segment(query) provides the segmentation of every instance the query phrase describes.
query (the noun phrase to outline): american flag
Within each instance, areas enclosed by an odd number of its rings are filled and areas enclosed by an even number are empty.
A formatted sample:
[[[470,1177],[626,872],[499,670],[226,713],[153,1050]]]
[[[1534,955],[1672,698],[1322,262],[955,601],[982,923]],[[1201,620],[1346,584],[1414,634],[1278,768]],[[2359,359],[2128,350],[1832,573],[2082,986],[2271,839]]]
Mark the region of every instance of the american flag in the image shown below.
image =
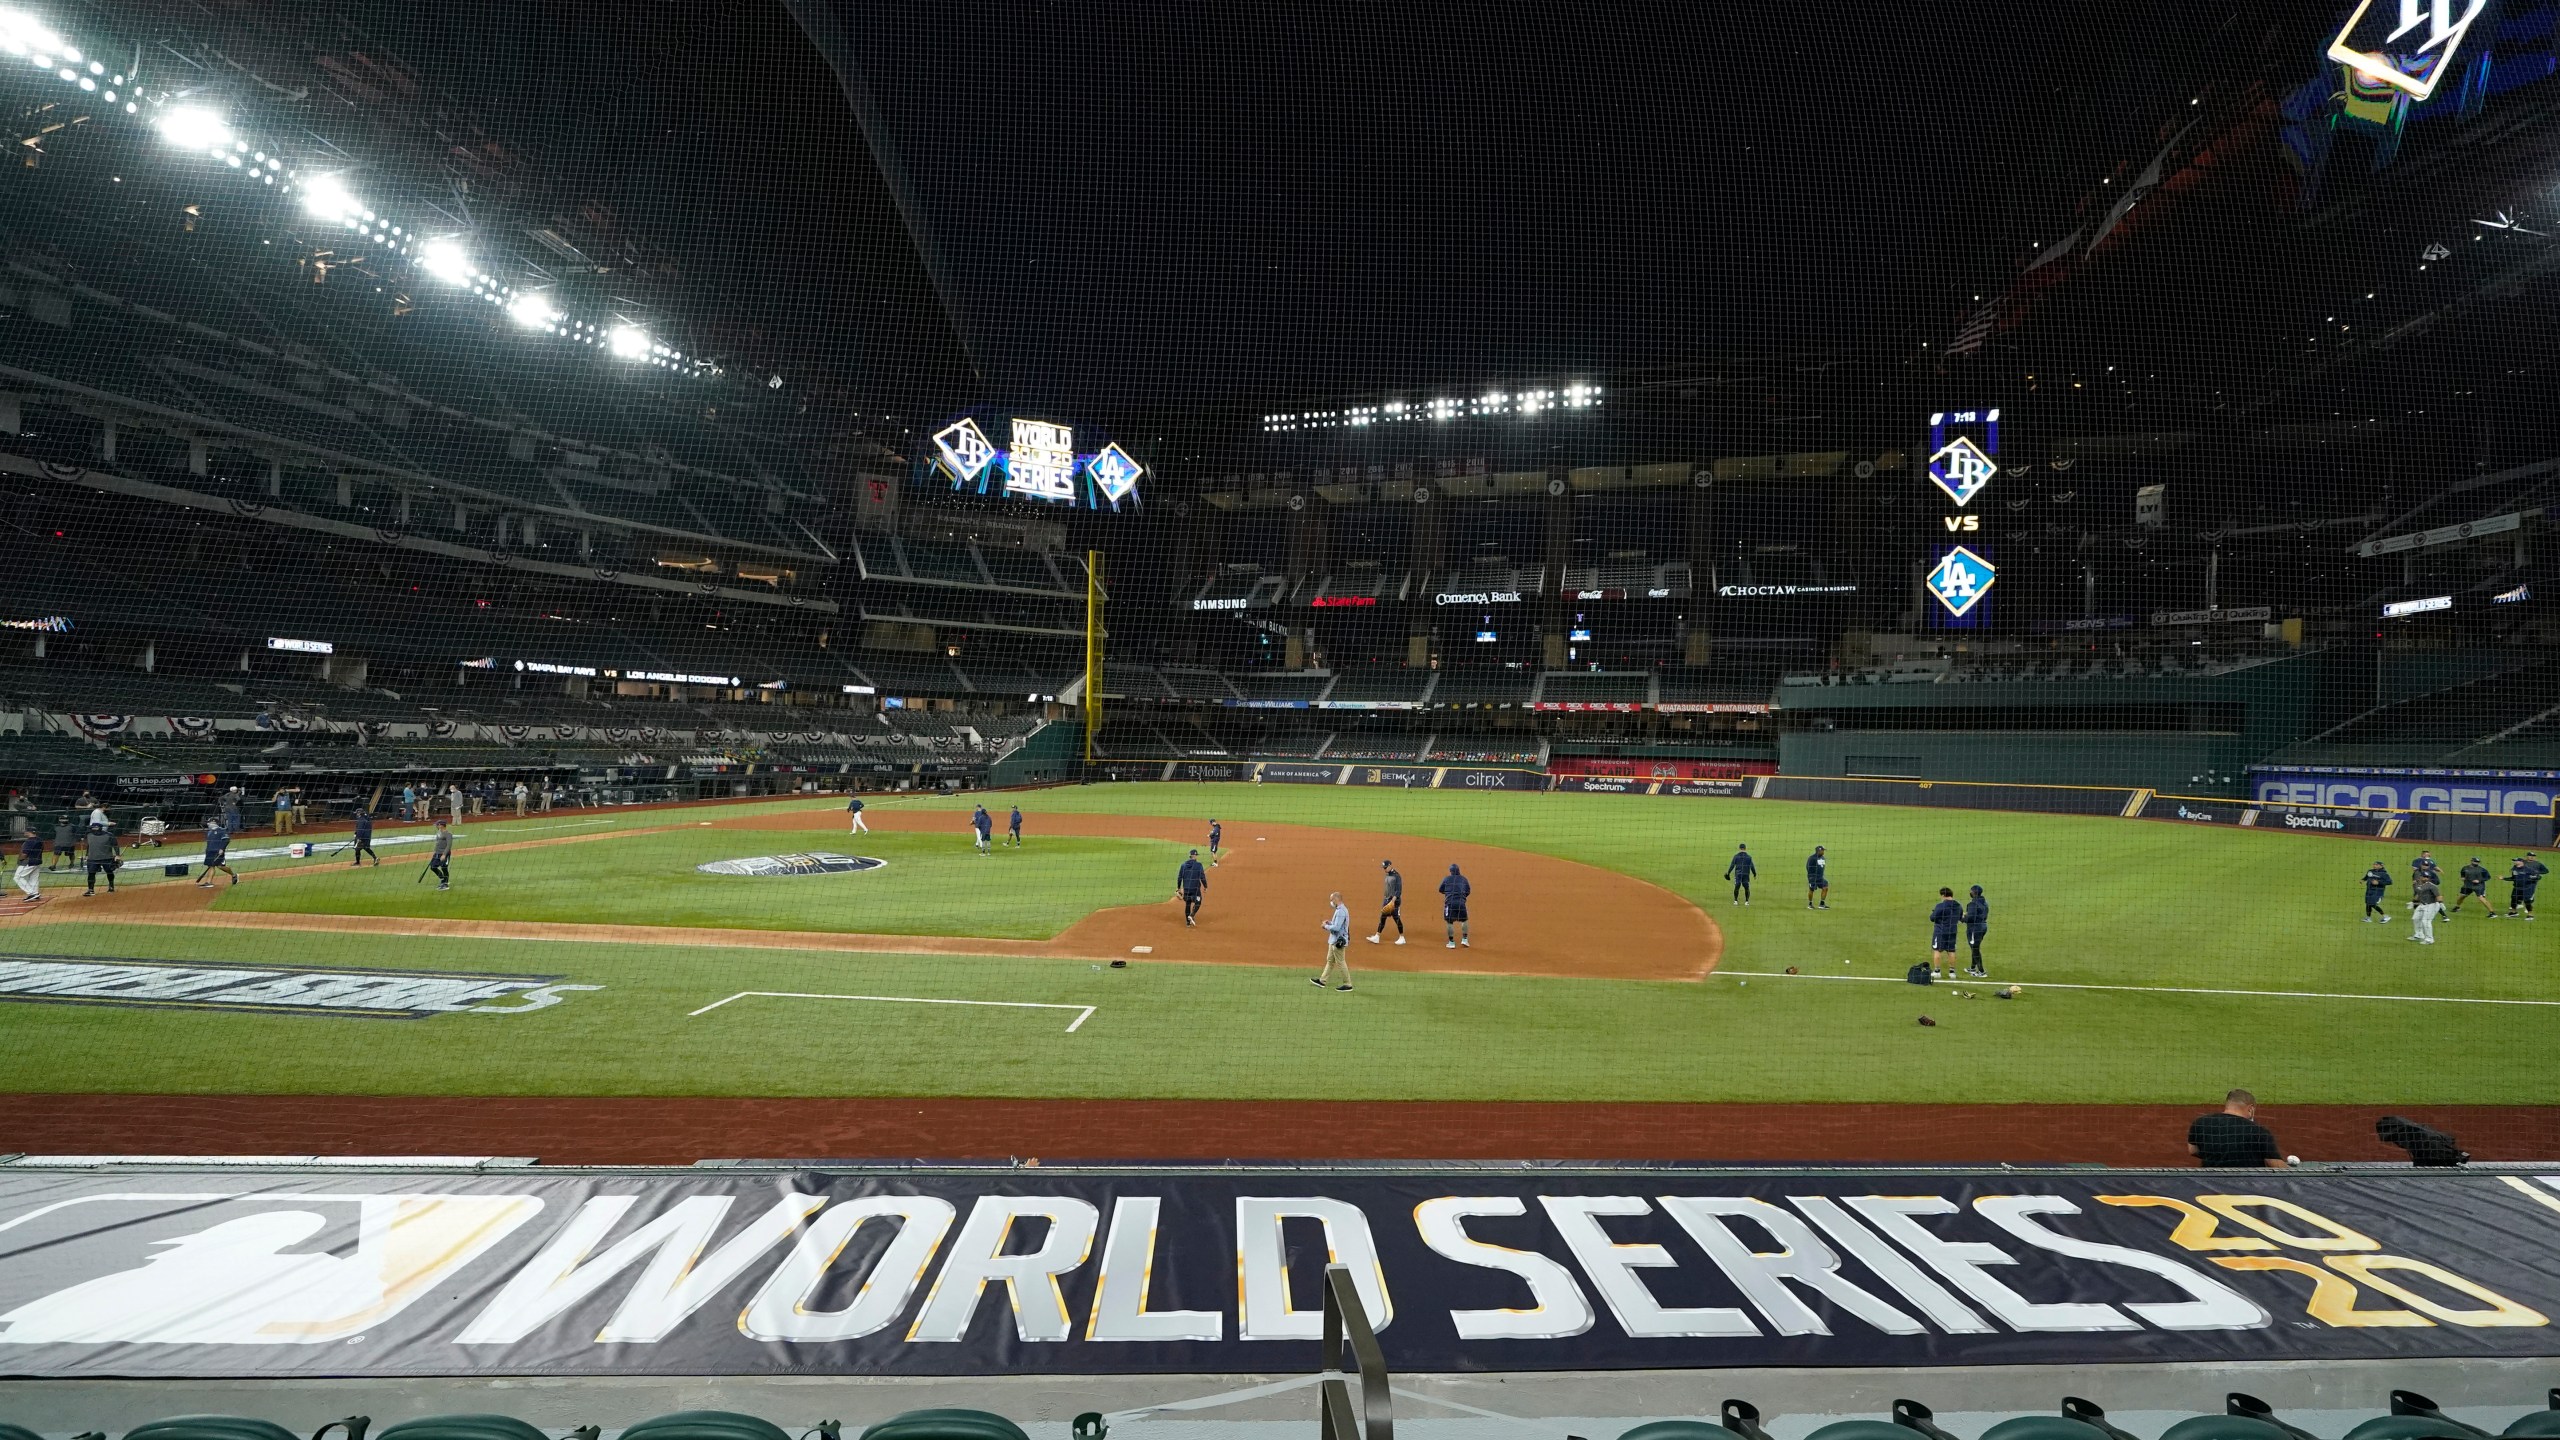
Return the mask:
[[[1948,348],[1949,354],[1961,354],[1979,349],[1996,329],[1999,320],[2000,302],[1995,300],[1977,311],[1958,332]]]

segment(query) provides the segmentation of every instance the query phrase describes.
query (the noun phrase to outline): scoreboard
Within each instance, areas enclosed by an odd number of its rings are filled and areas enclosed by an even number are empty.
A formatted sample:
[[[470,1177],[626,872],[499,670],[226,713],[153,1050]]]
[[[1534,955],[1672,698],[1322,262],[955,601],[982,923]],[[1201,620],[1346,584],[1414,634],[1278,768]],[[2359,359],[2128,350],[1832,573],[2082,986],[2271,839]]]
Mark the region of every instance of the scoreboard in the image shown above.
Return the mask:
[[[1932,557],[1922,582],[1937,605],[1931,619],[1938,628],[1971,629],[1989,624],[1988,596],[1999,577],[1983,522],[1985,511],[1970,508],[2000,473],[2000,411],[1996,408],[1948,409],[1932,413],[1928,427],[1926,477],[1947,506],[1938,519],[1940,531],[1931,536]]]
[[[1125,502],[1135,504],[1146,467],[1108,439],[1090,451],[1079,451],[1076,429],[1060,422],[1020,416],[988,417],[962,415],[932,435],[933,452],[919,461],[920,478],[958,491],[973,490],[976,494],[1118,511]]]

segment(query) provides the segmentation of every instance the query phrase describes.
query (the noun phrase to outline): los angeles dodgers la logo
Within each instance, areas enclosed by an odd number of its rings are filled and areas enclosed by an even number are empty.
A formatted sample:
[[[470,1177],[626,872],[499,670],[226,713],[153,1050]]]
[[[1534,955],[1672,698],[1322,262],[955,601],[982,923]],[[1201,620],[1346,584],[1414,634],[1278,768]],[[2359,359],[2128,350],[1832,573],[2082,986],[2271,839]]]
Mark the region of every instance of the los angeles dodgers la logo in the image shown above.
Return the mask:
[[[1944,555],[1926,578],[1926,586],[1952,617],[1961,618],[1979,603],[1996,579],[1996,569],[1986,560],[1963,546],[1956,546]]]

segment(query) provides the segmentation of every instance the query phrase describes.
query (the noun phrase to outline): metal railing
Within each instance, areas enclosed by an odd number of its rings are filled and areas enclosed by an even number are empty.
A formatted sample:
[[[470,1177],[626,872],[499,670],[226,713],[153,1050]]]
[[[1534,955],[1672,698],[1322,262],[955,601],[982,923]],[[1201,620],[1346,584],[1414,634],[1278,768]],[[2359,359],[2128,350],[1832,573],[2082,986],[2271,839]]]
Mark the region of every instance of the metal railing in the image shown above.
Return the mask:
[[[1386,1364],[1347,1265],[1333,1264],[1326,1268],[1323,1322],[1324,1379],[1320,1387],[1322,1440],[1393,1440],[1393,1404]],[[1347,1341],[1350,1358],[1350,1373],[1356,1374],[1360,1388],[1356,1408],[1343,1365]]]

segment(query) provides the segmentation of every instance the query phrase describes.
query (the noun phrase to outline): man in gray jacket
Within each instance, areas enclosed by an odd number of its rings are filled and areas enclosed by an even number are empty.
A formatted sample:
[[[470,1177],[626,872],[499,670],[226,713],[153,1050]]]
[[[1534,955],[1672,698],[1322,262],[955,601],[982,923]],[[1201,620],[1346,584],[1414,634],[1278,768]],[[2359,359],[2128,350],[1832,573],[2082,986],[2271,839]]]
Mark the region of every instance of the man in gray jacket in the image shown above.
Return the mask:
[[[104,824],[92,824],[86,839],[86,867],[87,887],[83,894],[95,895],[98,878],[104,874],[110,895],[116,891],[115,871],[120,864],[120,850],[112,831]]]
[[[1399,933],[1395,944],[1402,945],[1406,944],[1405,932],[1400,913],[1403,884],[1400,872],[1395,869],[1391,860],[1382,860],[1383,884],[1382,907],[1376,930],[1368,939],[1369,943],[1380,943],[1385,925],[1391,922],[1396,924]]]

